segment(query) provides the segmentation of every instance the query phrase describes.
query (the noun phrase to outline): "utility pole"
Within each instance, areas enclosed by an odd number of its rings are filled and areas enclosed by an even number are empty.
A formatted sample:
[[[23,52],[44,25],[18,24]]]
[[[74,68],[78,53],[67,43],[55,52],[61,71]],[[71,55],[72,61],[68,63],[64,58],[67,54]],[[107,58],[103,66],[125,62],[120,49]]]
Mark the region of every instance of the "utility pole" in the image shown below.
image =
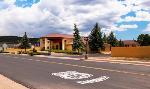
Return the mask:
[[[51,40],[49,40],[50,46],[49,55],[51,55],[51,47],[52,49],[51,44]]]
[[[88,59],[88,37],[85,37],[84,39],[86,42],[86,48],[85,59]]]

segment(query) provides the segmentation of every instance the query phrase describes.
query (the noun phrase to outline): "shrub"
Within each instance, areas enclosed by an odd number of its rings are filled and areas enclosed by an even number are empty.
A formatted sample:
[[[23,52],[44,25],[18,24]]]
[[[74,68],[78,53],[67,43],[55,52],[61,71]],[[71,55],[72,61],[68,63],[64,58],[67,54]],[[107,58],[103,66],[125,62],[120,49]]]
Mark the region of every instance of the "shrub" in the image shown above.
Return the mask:
[[[38,52],[37,51],[34,47],[32,51],[34,52]]]
[[[28,53],[28,55],[33,56],[33,55],[32,51],[31,53]]]
[[[28,53],[28,55],[32,56],[35,55],[40,55],[42,54],[36,51],[38,50],[34,49],[33,50],[29,50]]]
[[[41,55],[41,53],[37,52],[33,52],[33,55]]]
[[[21,54],[22,52],[21,51],[17,51],[17,54]]]
[[[28,52],[22,51],[22,54],[28,54]]]
[[[10,52],[6,52],[0,51],[0,53],[8,53]]]

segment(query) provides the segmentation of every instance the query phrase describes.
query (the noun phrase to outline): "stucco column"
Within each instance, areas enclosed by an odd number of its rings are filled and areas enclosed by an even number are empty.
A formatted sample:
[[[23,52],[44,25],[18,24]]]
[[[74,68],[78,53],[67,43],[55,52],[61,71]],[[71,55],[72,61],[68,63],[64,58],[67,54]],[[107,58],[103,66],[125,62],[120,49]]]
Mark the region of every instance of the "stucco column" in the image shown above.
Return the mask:
[[[40,50],[42,50],[44,46],[43,44],[43,40],[44,39],[40,38]]]
[[[65,50],[65,39],[62,39],[62,50]]]
[[[45,50],[49,50],[47,49],[48,45],[48,40],[49,39],[45,38]]]

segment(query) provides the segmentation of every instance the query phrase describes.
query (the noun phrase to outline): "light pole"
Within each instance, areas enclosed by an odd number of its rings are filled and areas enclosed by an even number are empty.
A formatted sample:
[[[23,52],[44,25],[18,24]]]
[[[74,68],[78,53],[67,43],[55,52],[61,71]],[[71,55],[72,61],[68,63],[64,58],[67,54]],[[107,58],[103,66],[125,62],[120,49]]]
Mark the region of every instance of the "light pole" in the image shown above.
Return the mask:
[[[88,59],[88,37],[85,37],[84,39],[86,42],[86,48],[85,59]]]

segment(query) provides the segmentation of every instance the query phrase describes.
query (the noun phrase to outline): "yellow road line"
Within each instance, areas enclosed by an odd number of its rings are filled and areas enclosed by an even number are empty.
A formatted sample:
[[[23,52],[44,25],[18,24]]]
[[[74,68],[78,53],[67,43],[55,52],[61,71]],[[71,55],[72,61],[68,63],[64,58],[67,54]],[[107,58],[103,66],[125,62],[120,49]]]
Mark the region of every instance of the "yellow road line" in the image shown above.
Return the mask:
[[[26,59],[28,60],[32,61],[30,60],[38,61],[46,63],[55,64],[63,65],[76,67],[83,68],[91,69],[100,70],[112,72],[115,72],[127,74],[137,75],[146,76],[150,77],[150,74],[138,73],[125,71],[122,71],[110,69],[101,68],[93,67],[84,66],[71,64],[63,63],[58,62],[60,63],[57,62],[52,62],[39,60],[30,59]],[[115,63],[117,62],[112,62]],[[119,64],[121,64],[120,62]],[[23,59],[23,58],[22,57],[22,59]],[[24,57],[24,59],[25,59],[25,58]],[[123,63],[122,62],[122,64],[123,64]],[[127,63],[126,62],[126,64],[127,64]],[[137,63],[137,65],[138,65],[138,64]]]
[[[139,62],[135,63],[136,62],[132,62],[126,61],[128,62],[122,61],[115,61],[111,60],[113,61],[109,60],[83,60],[85,61],[98,62],[106,62],[114,64],[114,63],[117,64],[121,64],[130,65],[143,66],[150,67],[150,65]],[[65,60],[71,59],[72,60],[79,60],[76,58],[72,59],[74,58],[62,57],[64,58],[58,57],[50,57],[53,58],[57,58]]]
[[[34,61],[40,62],[42,60],[36,60]]]
[[[31,61],[32,60],[34,59],[27,59]]]
[[[20,58],[18,57],[12,57],[15,58]]]
[[[122,64],[131,65],[143,66],[150,67],[150,65],[143,64],[139,64],[137,63],[138,64],[134,63],[120,62],[110,62],[108,63],[113,63],[114,65],[114,63],[118,64]]]
[[[115,61],[102,61],[104,60],[100,61],[96,61],[88,60],[86,61],[97,62],[106,62],[114,64],[121,64],[130,65],[143,66],[150,67],[150,65],[149,65],[142,63],[133,63],[125,62],[121,62],[117,61],[119,62]]]
[[[70,64],[64,63],[53,62],[45,61],[40,61],[43,62],[52,64],[56,64],[63,65],[76,67],[83,68],[91,69],[100,70],[112,72],[116,72],[120,73],[129,74],[135,75],[146,76],[150,77],[150,74],[138,73],[125,71],[122,71],[110,69],[100,68],[93,67],[83,66]]]

